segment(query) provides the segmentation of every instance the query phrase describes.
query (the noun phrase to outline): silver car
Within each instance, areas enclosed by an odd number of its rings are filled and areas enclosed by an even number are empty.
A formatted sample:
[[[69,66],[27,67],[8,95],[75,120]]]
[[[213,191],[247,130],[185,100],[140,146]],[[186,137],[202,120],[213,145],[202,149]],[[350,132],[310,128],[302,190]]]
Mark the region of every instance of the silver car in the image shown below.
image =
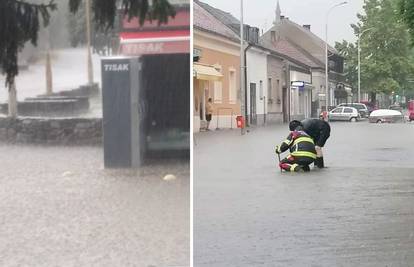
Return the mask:
[[[360,120],[360,115],[357,109],[352,107],[337,107],[329,112],[328,117],[330,121],[349,121],[356,122],[359,118]]]
[[[337,106],[339,107],[353,107],[357,109],[361,116],[361,117],[365,118],[368,117],[369,113],[368,109],[366,105],[362,103],[342,103]]]
[[[388,122],[386,123],[404,122],[405,119],[403,115],[400,111],[388,109],[380,109],[372,112],[369,117],[369,122],[374,123],[383,123]]]

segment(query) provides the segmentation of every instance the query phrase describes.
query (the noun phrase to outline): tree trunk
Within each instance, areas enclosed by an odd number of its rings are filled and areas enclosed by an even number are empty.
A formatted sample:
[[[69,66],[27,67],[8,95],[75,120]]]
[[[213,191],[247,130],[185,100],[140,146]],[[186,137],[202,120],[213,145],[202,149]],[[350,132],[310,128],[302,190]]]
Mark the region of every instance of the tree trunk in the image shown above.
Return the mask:
[[[86,0],[85,2],[86,16],[86,32],[87,52],[87,66],[88,80],[88,84],[91,85],[93,84],[93,68],[91,52],[91,25],[90,10],[91,6],[90,4],[90,0]]]
[[[48,49],[46,56],[46,93],[47,95],[51,95],[53,92],[53,80],[52,75],[51,62],[49,50]]]
[[[8,105],[8,116],[12,118],[16,118],[17,116],[17,93],[15,84],[15,80],[13,79],[11,83],[9,85]]]
[[[377,104],[376,103],[376,93],[375,92],[371,92],[370,95],[371,103]]]

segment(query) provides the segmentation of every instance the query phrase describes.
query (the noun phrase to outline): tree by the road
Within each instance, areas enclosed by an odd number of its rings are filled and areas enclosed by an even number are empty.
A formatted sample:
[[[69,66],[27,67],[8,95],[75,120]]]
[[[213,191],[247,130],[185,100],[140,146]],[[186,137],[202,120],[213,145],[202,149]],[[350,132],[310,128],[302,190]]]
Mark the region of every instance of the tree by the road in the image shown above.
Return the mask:
[[[119,27],[119,16],[116,16],[116,23],[112,29],[99,29],[95,23],[91,21],[92,26],[91,29],[91,43],[93,50],[97,53],[101,55],[108,55],[114,43],[117,39],[117,35]],[[67,21],[67,27],[69,35],[69,41],[71,46],[74,47],[85,45],[87,41],[85,36],[87,35],[86,30],[85,24],[86,18],[85,5],[81,5],[76,13],[68,13],[66,17]]]
[[[361,89],[365,92],[370,93],[373,101],[377,93],[383,93],[388,94],[406,87],[409,76],[413,70],[413,65],[411,59],[409,39],[406,26],[399,19],[395,1],[391,0],[366,0],[364,6],[365,14],[358,14],[359,23],[352,25],[356,36],[365,30],[370,29],[361,37]],[[348,55],[346,64],[347,78],[352,84],[356,84],[357,76],[357,44],[343,42],[335,45],[341,54]]]
[[[343,40],[342,43],[337,42],[335,46],[339,53],[344,59],[344,64],[345,82],[351,86],[351,87],[356,89],[357,87],[358,72],[357,65],[358,65],[357,58],[357,47],[356,45],[345,40]]]
[[[6,85],[9,90],[9,115],[13,117],[17,116],[17,105],[14,79],[18,72],[18,52],[22,50],[26,42],[30,41],[36,46],[41,21],[46,28],[49,22],[51,12],[56,9],[56,5],[53,0],[45,0],[44,3],[35,3],[24,0],[0,0],[0,62],[2,70],[2,74],[6,74]],[[149,0],[92,0],[92,8],[94,15],[94,20],[99,28],[106,29],[113,27],[117,10],[118,4],[130,18],[135,17],[139,17],[141,25],[147,18],[160,21],[158,23],[166,23],[169,17],[175,15],[174,7],[166,0],[152,0],[152,6]],[[69,5],[71,12],[77,12],[83,0],[68,0]]]
[[[414,0],[399,0],[398,5],[399,3],[399,12],[401,16],[401,17],[408,27],[410,34],[412,42],[414,43]]]

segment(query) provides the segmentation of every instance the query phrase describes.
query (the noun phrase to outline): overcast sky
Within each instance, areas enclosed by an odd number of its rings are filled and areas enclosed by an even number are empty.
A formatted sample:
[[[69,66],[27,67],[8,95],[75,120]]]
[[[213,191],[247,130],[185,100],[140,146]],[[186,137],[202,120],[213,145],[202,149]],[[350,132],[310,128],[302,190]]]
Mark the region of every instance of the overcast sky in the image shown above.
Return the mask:
[[[323,39],[325,39],[325,20],[326,14],[329,8],[338,3],[343,2],[340,0],[279,0],[281,8],[282,14],[300,25],[307,24],[311,24],[311,31]],[[341,41],[344,39],[350,41],[354,41],[355,37],[349,24],[357,22],[356,14],[363,12],[363,0],[348,0],[348,4],[336,8],[330,13],[328,27],[328,43],[333,44],[337,41]],[[263,29],[268,29],[274,21],[277,0],[244,0],[244,23]],[[240,0],[201,0],[210,5],[231,13],[238,18],[240,17]]]

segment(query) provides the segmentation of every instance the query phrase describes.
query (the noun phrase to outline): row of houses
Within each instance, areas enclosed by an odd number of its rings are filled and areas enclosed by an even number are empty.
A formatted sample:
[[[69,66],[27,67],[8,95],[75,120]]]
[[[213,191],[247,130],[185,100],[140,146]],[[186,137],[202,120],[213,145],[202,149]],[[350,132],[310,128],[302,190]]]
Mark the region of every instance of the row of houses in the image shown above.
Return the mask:
[[[248,25],[244,25],[244,44],[245,68],[240,65],[240,21],[230,14],[200,1],[196,0],[193,5],[194,25],[194,105],[193,109],[194,119],[194,132],[204,129],[206,124],[205,116],[206,104],[210,97],[213,102],[213,117],[210,128],[235,128],[236,124],[235,118],[239,115],[245,115],[247,125],[251,126],[275,123],[284,123],[294,119],[301,119],[309,117],[317,117],[320,111],[324,109],[326,105],[331,106],[335,105],[339,102],[350,101],[351,91],[343,82],[344,78],[343,69],[344,60],[333,47],[328,46],[329,78],[328,90],[330,97],[330,103],[326,103],[325,86],[325,42],[311,32],[310,25],[299,25],[281,14],[279,3],[277,5],[273,26],[265,32],[261,32],[258,28]],[[245,71],[245,99],[240,98],[240,77],[241,71]],[[241,102],[244,101],[245,114],[241,114]]]

